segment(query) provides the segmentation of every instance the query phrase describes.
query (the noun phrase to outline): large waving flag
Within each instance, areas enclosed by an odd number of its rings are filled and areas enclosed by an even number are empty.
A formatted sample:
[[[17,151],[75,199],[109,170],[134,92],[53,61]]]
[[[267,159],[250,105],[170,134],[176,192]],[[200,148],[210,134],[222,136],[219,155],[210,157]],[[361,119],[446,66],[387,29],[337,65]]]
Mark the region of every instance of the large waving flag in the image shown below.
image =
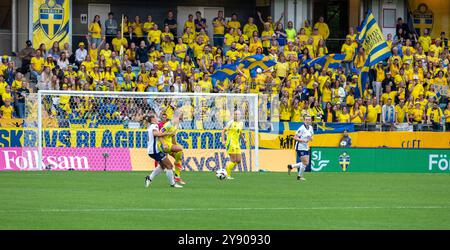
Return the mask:
[[[336,69],[341,67],[341,64],[345,57],[345,54],[329,54],[328,56],[327,54],[326,61],[324,67],[325,68],[327,68]]]
[[[218,68],[211,76],[213,78],[217,80],[223,81],[226,79],[230,80],[230,81],[234,80],[237,75],[236,64],[225,64]]]
[[[316,67],[314,66],[319,65],[323,68],[327,68],[336,69],[341,67],[341,64],[345,57],[345,54],[331,54],[316,58],[312,60],[305,61],[303,65],[305,65],[309,68],[312,67]]]
[[[250,71],[255,70],[260,67],[262,70],[265,70],[272,66],[273,66],[277,63],[268,57],[263,55],[257,54],[258,55],[254,55],[243,58],[238,64],[242,66]]]
[[[363,68],[360,73],[358,83],[358,88],[355,92],[355,97],[359,98],[363,94],[365,86],[368,76],[369,68],[375,65],[379,62],[384,60],[391,56],[391,52],[388,46],[385,38],[380,28],[371,11],[369,11],[359,30],[359,34],[357,37],[357,39],[367,55],[367,58]]]

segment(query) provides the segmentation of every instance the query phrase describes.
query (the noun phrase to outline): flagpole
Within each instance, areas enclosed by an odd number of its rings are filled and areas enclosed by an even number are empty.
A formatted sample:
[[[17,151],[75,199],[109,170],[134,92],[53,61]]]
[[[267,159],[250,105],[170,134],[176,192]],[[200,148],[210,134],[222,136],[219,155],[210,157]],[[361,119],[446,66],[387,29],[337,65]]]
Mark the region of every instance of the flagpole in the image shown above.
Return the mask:
[[[124,24],[123,22],[124,18],[124,14],[122,14],[121,19],[121,37],[123,40],[124,28]],[[121,45],[119,54],[122,59],[123,56],[123,54],[124,50],[123,52],[124,48],[122,43]]]

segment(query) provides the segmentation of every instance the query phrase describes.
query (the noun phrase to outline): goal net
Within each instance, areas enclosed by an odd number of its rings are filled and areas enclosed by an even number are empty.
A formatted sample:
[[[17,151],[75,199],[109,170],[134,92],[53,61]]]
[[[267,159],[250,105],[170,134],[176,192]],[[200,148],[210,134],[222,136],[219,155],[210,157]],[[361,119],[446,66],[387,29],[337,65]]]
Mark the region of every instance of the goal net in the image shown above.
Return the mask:
[[[147,144],[148,138],[146,116],[154,114],[161,120],[170,120],[176,110],[184,114],[175,141],[184,148],[183,152],[182,165],[185,171],[213,171],[225,166],[229,158],[221,141],[221,131],[228,122],[234,118],[235,111],[239,110],[242,114],[240,118],[244,126],[243,133],[246,141],[240,141],[242,161],[233,171],[258,171],[258,95],[254,94],[169,93],[139,92],[92,92],[70,91],[41,91],[28,99],[23,140],[23,159],[28,165],[28,169],[115,171],[150,170],[154,168],[154,163],[147,154]]]

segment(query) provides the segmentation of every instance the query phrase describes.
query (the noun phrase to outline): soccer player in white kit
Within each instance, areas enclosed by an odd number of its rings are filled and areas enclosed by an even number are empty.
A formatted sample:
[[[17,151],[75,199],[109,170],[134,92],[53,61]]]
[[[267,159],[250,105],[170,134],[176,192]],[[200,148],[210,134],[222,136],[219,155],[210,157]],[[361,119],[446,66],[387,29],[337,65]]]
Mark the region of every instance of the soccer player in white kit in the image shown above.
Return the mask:
[[[294,137],[295,143],[295,148],[297,155],[300,159],[300,162],[293,164],[288,164],[288,175],[293,168],[298,168],[298,174],[297,179],[302,181],[306,180],[303,176],[304,171],[309,163],[309,142],[312,141],[313,133],[314,135],[312,124],[311,126],[312,121],[310,116],[304,116],[304,122],[296,132]]]
[[[168,180],[171,187],[182,188],[182,186],[176,183],[174,179],[173,166],[171,162],[167,157],[166,153],[164,153],[164,149],[167,147],[160,138],[165,137],[163,136],[173,135],[173,132],[160,132],[159,128],[157,124],[157,120],[156,116],[152,114],[146,118],[148,123],[150,123],[148,130],[148,155],[157,162],[160,163],[151,174],[145,177],[145,187],[149,187],[155,177],[161,173],[165,171]]]

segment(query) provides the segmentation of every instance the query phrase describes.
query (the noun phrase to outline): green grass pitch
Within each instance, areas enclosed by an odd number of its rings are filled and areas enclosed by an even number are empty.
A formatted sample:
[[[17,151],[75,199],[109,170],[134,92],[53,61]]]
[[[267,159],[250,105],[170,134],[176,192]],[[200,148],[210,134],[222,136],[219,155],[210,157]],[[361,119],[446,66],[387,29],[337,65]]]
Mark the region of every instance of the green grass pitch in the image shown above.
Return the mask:
[[[188,183],[184,189],[169,189],[165,175],[159,175],[149,189],[144,188],[145,172],[0,172],[0,229],[450,229],[450,174],[399,174],[377,173],[306,173],[307,182],[300,182],[295,179],[295,174],[289,176],[285,173],[234,173],[235,180],[219,181],[213,173],[199,172],[186,172],[182,175]]]

